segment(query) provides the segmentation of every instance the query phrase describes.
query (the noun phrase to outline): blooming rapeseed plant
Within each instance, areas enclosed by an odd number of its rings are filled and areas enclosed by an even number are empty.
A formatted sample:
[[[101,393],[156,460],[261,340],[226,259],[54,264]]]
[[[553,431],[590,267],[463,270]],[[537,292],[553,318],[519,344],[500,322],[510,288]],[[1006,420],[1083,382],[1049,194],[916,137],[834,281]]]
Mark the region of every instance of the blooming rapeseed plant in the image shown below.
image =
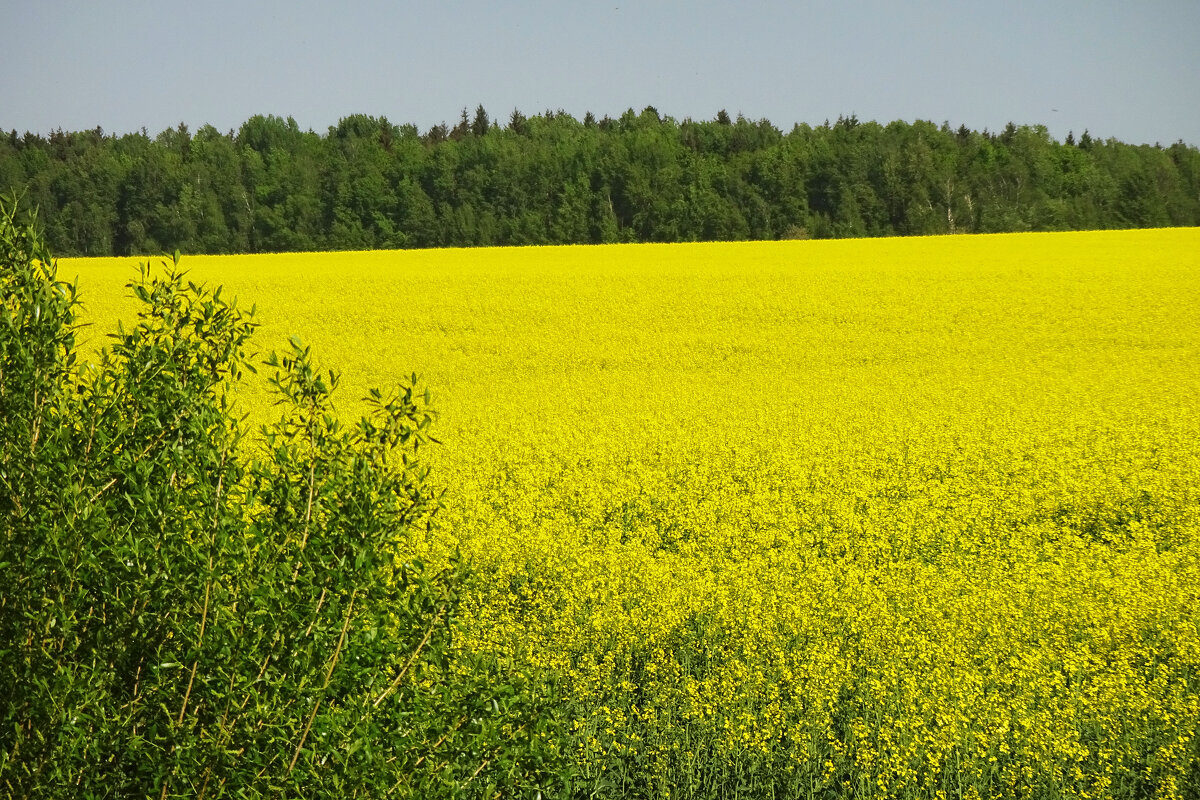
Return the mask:
[[[496,653],[554,677],[575,718],[575,761],[580,779],[614,795],[693,795],[732,785],[757,795],[889,797],[1187,797],[1200,786],[1200,230],[1167,230],[843,241],[496,249],[189,258],[193,274],[259,304],[264,349],[297,334],[342,369],[349,387],[385,384],[415,369],[433,389],[442,420],[434,469],[447,491],[441,526],[407,547],[433,561],[459,548],[494,577],[464,600],[462,647]],[[126,265],[119,260],[63,259],[61,271],[79,271],[94,321],[121,315]],[[270,415],[253,391],[241,400],[251,414]]]

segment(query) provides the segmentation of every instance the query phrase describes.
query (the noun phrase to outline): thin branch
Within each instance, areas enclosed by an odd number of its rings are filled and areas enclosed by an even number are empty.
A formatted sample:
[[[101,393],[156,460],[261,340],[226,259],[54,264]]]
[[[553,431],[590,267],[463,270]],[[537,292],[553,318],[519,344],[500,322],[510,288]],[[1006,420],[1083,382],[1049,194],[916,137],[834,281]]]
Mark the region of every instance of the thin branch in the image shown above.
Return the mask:
[[[347,610],[338,643],[326,673],[322,690],[328,687],[332,674],[340,656],[351,620],[352,612],[357,592],[357,588],[353,590]]]
[[[421,756],[414,764],[414,768],[419,766],[423,763],[427,756],[433,752],[464,724],[469,718],[469,714],[462,717],[452,728],[441,736],[430,748],[430,753]]]
[[[353,607],[357,592],[357,588],[352,591],[338,643],[332,656],[321,689],[322,695],[329,685],[332,675],[340,656],[351,620]],[[288,767],[288,774],[292,772],[308,735],[316,715],[323,700],[323,695],[315,704],[296,747]]]
[[[182,725],[189,700],[198,666],[199,654],[206,630],[207,617],[209,613],[213,580],[215,540],[217,530],[219,526],[220,514],[219,510],[222,498],[224,470],[228,454],[228,446],[223,450],[214,505],[214,518],[210,533],[208,565],[208,573],[205,589],[205,597],[200,628],[197,643],[197,655],[193,662],[188,685],[181,707],[176,725]]]
[[[471,776],[463,785],[464,789],[467,784],[468,784],[475,779],[480,772],[491,762],[491,757],[480,764],[476,769]]]
[[[383,700],[394,691],[421,651],[427,644],[445,609],[444,604],[430,624],[423,638],[389,686],[374,700],[373,707],[378,707]]]
[[[315,704],[306,724],[288,767],[288,773],[290,774],[294,768],[314,720],[323,698],[319,698]]]
[[[135,462],[139,461],[149,453],[152,449],[164,440],[169,429],[165,427],[155,438],[151,440],[135,458]],[[103,494],[116,483],[117,478],[115,477],[94,494],[89,503],[95,503],[99,498]],[[172,426],[178,423],[183,417],[185,412],[181,410],[172,422]]]
[[[309,435],[310,461],[310,469],[308,479],[308,494],[304,522],[304,529],[299,547],[300,554],[305,550],[310,530],[311,518],[314,501],[315,489],[315,474],[316,458],[312,451],[316,448],[315,433],[310,426]],[[291,579],[294,583],[301,567],[301,560],[298,556]]]
[[[193,686],[195,676],[197,671],[198,663],[198,657],[193,663],[190,676],[189,681],[176,723],[178,725],[182,725]]]
[[[103,494],[117,482],[117,478],[115,476],[99,490],[95,493],[89,502],[89,504],[94,504],[100,497]]]
[[[316,622],[319,617],[319,613],[327,593],[327,588],[323,588],[316,609],[315,609],[313,618],[305,632],[304,636],[306,637],[310,635],[313,628]]]

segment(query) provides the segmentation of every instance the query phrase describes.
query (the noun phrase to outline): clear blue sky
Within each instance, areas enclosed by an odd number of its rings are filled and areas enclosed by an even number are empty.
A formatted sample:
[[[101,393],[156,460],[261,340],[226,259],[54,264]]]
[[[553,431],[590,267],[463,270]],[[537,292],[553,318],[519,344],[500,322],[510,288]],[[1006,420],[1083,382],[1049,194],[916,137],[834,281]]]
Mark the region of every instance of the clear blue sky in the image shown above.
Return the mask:
[[[530,116],[548,109],[613,116],[649,105],[674,118],[712,119],[719,109],[770,120],[786,131],[795,122],[817,123],[853,113],[861,120],[923,119],[997,130],[1007,123],[1046,124],[1057,139],[1071,130],[1138,143],[1200,142],[1200,0],[924,0],[828,0],[805,2],[694,0],[583,0],[314,2],[310,0],[163,0],[99,2],[0,0],[0,129],[44,132],[102,127],[112,133],[210,123],[225,132],[257,113],[293,116],[302,127],[322,132],[350,113],[366,113],[426,129],[481,104],[503,122],[515,107]]]

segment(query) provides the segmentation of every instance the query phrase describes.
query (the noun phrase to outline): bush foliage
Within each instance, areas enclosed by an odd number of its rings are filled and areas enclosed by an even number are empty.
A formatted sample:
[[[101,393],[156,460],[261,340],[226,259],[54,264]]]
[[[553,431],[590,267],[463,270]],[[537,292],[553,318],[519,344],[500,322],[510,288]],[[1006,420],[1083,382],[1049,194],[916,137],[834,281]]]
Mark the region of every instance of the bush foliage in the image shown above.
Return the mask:
[[[146,264],[130,288],[142,304],[138,321],[86,364],[76,341],[77,287],[62,281],[33,220],[18,221],[15,201],[0,204],[0,655],[0,793],[11,797],[486,796],[544,790],[557,756],[551,721],[528,679],[457,651],[453,637],[458,596],[471,571],[458,559],[439,572],[405,556],[407,539],[431,524],[439,502],[419,455],[435,416],[415,378],[391,393],[371,392],[372,413],[352,428],[339,423],[330,405],[338,374],[320,372],[303,345],[266,361],[283,415],[252,437],[234,412],[233,389],[250,365],[253,316],[216,290],[188,281],[176,256],[157,277]]]

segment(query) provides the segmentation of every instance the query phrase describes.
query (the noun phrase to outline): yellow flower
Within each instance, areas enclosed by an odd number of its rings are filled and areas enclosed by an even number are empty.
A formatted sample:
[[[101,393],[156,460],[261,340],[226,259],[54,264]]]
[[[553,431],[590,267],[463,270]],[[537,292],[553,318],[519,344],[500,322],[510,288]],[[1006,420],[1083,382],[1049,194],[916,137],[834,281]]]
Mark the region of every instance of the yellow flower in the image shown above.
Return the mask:
[[[1062,796],[1105,797],[1116,777],[1152,781],[1163,798],[1187,792],[1200,706],[1200,638],[1195,610],[1200,593],[1200,366],[1200,231],[1185,229],[852,241],[502,249],[187,258],[190,274],[258,305],[264,350],[297,335],[344,375],[340,411],[356,415],[366,389],[419,371],[433,391],[439,444],[424,455],[447,494],[436,530],[398,545],[437,565],[459,549],[483,576],[462,599],[458,645],[557,679],[575,736],[571,750],[588,773],[633,769],[644,786],[683,787],[717,772],[753,779],[746,764],[760,757],[824,787],[899,797],[1029,796],[1052,784]],[[93,342],[132,308],[121,287],[133,273],[129,260],[62,259],[61,273],[78,272]],[[249,382],[236,395],[255,423],[274,413],[263,385]]]

